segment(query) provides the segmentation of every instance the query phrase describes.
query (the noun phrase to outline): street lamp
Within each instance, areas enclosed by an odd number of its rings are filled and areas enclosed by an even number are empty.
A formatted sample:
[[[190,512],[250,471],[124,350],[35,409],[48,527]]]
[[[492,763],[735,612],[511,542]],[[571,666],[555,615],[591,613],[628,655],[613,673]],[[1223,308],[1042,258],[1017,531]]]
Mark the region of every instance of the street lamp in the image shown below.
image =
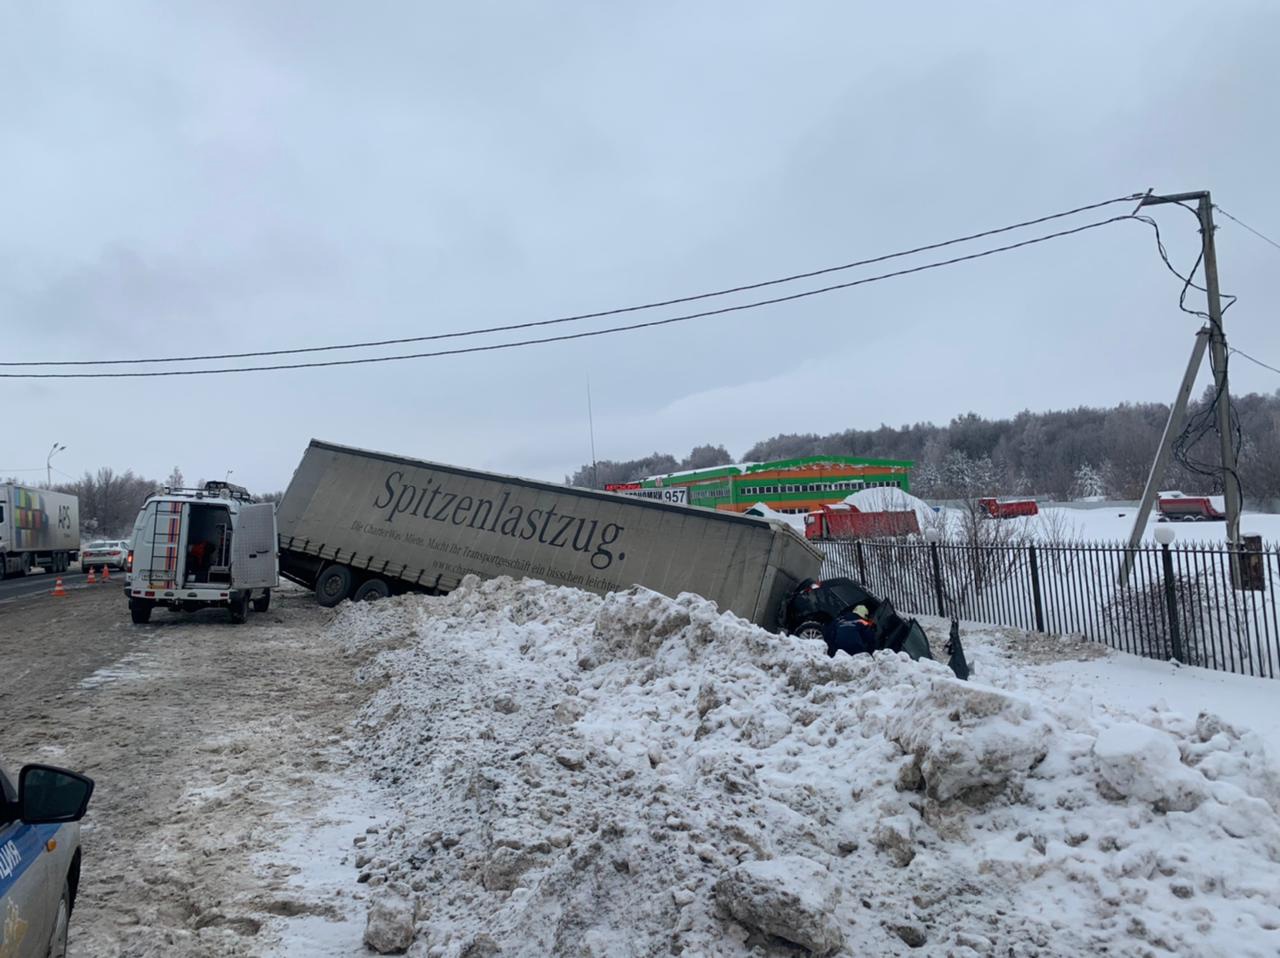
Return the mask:
[[[55,442],[51,448],[46,460],[47,472],[47,486],[52,487],[51,474],[51,460],[55,454],[66,449],[66,446]]]

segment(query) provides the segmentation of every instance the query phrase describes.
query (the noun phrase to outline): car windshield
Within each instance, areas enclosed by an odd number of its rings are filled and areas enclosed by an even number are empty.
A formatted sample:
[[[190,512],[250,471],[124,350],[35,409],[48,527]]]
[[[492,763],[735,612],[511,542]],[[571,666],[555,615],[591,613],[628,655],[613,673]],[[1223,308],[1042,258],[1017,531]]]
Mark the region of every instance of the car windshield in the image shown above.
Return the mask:
[[[107,548],[107,542],[99,540],[97,541],[90,542],[86,548],[92,550],[97,550]]]
[[[837,599],[842,607],[846,607],[866,602],[866,592],[850,581],[835,581],[829,580],[823,583]]]

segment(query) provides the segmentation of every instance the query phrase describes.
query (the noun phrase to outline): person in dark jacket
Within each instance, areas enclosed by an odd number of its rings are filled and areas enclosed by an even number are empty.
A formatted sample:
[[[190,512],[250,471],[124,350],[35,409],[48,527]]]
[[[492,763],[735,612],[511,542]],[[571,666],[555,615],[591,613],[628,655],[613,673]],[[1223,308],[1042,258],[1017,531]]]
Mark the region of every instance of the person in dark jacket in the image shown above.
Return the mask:
[[[876,646],[876,628],[865,605],[858,605],[852,610],[853,614],[851,618],[843,617],[833,622],[827,641],[828,655],[834,657],[837,651],[843,651],[850,655],[875,652]]]

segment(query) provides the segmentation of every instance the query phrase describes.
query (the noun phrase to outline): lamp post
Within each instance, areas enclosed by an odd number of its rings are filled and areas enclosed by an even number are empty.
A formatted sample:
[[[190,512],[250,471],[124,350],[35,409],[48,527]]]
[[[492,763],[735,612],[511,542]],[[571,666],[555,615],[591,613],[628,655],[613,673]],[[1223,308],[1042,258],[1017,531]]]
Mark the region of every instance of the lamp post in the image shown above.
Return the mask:
[[[66,446],[55,442],[51,448],[47,457],[46,463],[47,471],[47,486],[52,487],[51,474],[51,460],[55,454],[66,449]]]

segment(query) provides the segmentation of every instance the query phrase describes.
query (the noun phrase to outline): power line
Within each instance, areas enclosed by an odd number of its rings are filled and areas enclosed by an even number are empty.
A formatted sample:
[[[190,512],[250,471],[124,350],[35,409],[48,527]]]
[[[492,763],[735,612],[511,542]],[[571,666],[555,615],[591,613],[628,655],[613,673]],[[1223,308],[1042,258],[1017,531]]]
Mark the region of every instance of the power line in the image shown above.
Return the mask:
[[[1237,354],[1261,367],[1276,373],[1280,374],[1280,368],[1272,366],[1262,361],[1235,347],[1229,347],[1229,353]]]
[[[1237,218],[1221,207],[1215,204],[1215,208],[1225,216],[1274,247],[1280,250],[1280,244],[1270,238]]]
[[[365,358],[243,367],[126,372],[66,373],[0,373],[0,379],[67,379],[146,378],[205,375],[360,365],[494,351],[587,338],[667,325],[789,302],[982,258],[1099,228],[1118,222],[1143,218],[1125,214],[1003,246],[865,278],[763,300],[626,325],[539,338],[437,351]]]
[[[840,265],[822,268],[768,280],[702,293],[648,303],[536,321],[412,337],[274,350],[202,355],[107,360],[45,361],[0,361],[0,367],[95,366],[189,362],[268,357],[376,347],[442,340],[534,328],[607,317],[677,305],[765,288],[875,264],[993,236],[1139,198],[1140,193],[1086,205],[1005,226]]]

